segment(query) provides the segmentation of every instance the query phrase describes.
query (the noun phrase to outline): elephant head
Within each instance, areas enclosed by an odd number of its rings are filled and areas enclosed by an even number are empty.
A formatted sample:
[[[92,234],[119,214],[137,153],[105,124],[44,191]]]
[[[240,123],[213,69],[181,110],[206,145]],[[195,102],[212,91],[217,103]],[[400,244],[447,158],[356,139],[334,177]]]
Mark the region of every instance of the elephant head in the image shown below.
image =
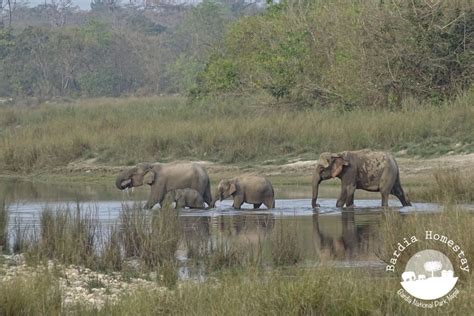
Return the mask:
[[[178,203],[180,201],[185,201],[186,197],[186,194],[184,190],[180,189],[175,189],[170,192],[173,201]]]
[[[313,208],[317,206],[317,203],[316,203],[318,195],[319,185],[322,181],[333,178],[338,177],[347,166],[349,166],[349,161],[344,153],[331,153],[325,152],[320,155],[320,157],[313,175],[313,184],[312,206]]]
[[[227,198],[232,195],[237,191],[237,180],[233,179],[229,179],[231,180],[221,180],[214,194],[213,201],[212,199],[211,206],[214,207],[217,200],[221,201],[226,198]]]
[[[155,182],[156,178],[156,173],[151,164],[143,163],[139,163],[136,167],[129,169],[123,171],[117,176],[115,184],[118,189],[123,190],[128,188],[141,186],[145,183],[151,186]]]

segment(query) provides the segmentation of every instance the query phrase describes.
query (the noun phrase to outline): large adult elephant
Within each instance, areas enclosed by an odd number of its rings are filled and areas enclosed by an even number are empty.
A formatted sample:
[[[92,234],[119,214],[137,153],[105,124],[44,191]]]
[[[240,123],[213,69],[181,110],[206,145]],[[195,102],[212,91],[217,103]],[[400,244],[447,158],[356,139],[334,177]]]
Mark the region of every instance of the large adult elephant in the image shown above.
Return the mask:
[[[152,208],[157,202],[161,204],[167,192],[171,190],[190,188],[195,190],[203,196],[205,202],[210,205],[212,198],[211,194],[209,177],[204,167],[194,163],[157,164],[156,164],[139,163],[136,167],[124,171],[119,174],[116,179],[116,187],[121,190],[133,187],[141,186],[145,183],[151,186],[150,196],[144,208]]]
[[[356,189],[361,189],[373,192],[380,192],[382,196],[382,206],[388,206],[388,200],[389,194],[395,195],[399,199],[403,206],[412,206],[406,197],[401,185],[399,171],[397,164],[395,160],[390,153],[384,152],[377,152],[369,150],[362,150],[358,151],[347,151],[339,153],[328,153],[326,152],[321,154],[315,171],[313,175],[312,186],[313,191],[312,198],[312,207],[318,207],[317,201],[319,185],[322,181],[332,178],[337,177],[341,179],[341,192],[336,205],[338,207],[349,206],[353,206],[354,200],[354,193]]]
[[[275,208],[274,191],[271,183],[266,178],[255,175],[244,175],[234,178],[221,180],[216,190],[212,201],[210,207],[214,207],[217,200],[223,201],[222,200],[231,196],[233,197],[233,208],[240,209],[243,203],[248,203],[253,204],[255,209],[259,208],[263,204],[269,209]]]

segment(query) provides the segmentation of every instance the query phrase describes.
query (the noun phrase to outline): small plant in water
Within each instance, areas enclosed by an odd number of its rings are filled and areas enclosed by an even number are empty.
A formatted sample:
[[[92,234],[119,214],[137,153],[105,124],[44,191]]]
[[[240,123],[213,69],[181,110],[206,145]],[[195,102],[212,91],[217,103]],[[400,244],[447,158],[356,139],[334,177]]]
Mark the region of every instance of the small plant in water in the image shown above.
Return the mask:
[[[286,223],[280,222],[278,226],[272,231],[270,238],[270,242],[271,254],[273,261],[273,263],[277,266],[293,265],[301,261],[303,256],[302,255],[303,253],[300,246],[298,242],[298,235],[297,233],[298,229],[296,221],[292,223]]]
[[[8,207],[3,199],[0,202],[0,253],[7,251],[8,251],[8,228],[9,216]]]

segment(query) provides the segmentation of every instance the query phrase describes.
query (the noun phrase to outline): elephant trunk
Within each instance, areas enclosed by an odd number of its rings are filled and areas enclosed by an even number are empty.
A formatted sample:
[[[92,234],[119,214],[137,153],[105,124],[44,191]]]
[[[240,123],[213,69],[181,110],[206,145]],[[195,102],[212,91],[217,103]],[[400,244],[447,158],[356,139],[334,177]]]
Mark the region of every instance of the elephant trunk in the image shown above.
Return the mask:
[[[222,199],[222,193],[218,192],[220,191],[215,191],[214,195],[213,196],[212,200],[209,206],[210,208],[214,208],[215,207],[215,203],[219,200],[222,201],[223,197]]]
[[[123,190],[132,187],[132,182],[131,177],[128,172],[121,172],[117,177],[115,183],[116,187],[120,190]]]
[[[319,206],[317,203],[318,194],[319,186],[322,180],[320,174],[317,172],[315,172],[313,176],[312,185],[312,207],[314,208]]]

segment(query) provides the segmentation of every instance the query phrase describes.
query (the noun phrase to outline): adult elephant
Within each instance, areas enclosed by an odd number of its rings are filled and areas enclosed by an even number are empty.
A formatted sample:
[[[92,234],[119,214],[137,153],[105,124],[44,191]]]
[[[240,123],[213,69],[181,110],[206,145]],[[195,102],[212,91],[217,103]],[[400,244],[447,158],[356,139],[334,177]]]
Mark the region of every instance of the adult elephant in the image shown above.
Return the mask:
[[[140,163],[135,167],[124,171],[119,174],[116,179],[116,187],[121,190],[133,187],[141,186],[145,183],[151,186],[150,195],[145,207],[150,209],[157,203],[161,204],[167,192],[172,190],[190,188],[195,190],[203,196],[205,202],[210,205],[212,198],[211,194],[209,177],[203,166],[193,163],[157,164]]]
[[[216,190],[210,206],[214,207],[217,200],[221,201],[229,196],[233,196],[233,208],[240,209],[243,203],[249,203],[254,205],[254,208],[258,208],[263,204],[269,209],[275,208],[274,191],[271,183],[264,177],[253,175],[246,175],[228,179],[221,180]]]
[[[354,193],[356,189],[361,189],[373,192],[380,192],[382,196],[382,206],[388,206],[388,200],[389,194],[395,195],[399,199],[403,206],[412,206],[406,197],[400,182],[399,170],[396,162],[392,155],[386,152],[377,152],[369,150],[361,150],[359,151],[347,151],[339,153],[328,153],[326,152],[321,154],[315,171],[313,175],[312,186],[313,191],[312,198],[312,207],[318,207],[317,201],[319,185],[322,181],[332,178],[337,177],[341,179],[341,192],[336,205],[338,207],[349,206],[353,206],[354,200]]]

